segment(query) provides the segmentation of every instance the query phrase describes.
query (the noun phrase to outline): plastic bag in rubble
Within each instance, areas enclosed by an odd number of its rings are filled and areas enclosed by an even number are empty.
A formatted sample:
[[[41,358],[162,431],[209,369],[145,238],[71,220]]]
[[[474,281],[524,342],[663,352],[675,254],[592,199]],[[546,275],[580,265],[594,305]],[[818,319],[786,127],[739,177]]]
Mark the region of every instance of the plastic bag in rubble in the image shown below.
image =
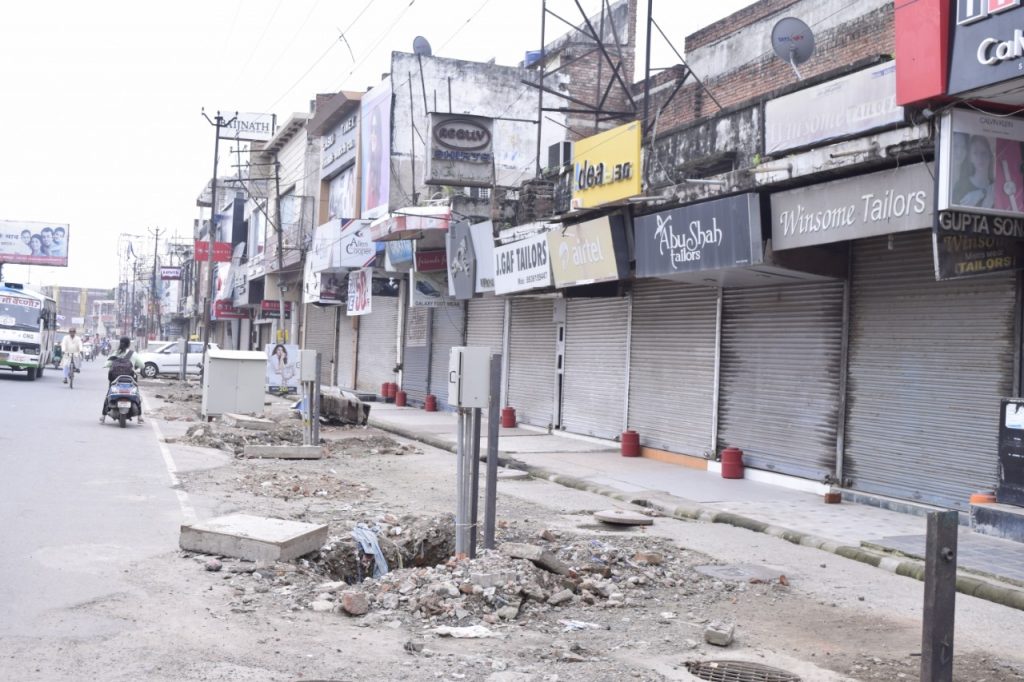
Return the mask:
[[[351,535],[359,545],[364,554],[374,556],[373,578],[378,578],[388,573],[389,568],[379,544],[378,538],[375,532],[363,525],[359,525],[352,529]]]

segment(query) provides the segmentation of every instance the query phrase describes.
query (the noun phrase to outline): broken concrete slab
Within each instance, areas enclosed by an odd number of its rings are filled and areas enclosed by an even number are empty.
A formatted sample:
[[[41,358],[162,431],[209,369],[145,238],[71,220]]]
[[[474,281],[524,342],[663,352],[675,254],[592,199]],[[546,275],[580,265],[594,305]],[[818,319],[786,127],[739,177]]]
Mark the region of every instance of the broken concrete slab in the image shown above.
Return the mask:
[[[322,418],[357,425],[367,425],[370,410],[370,405],[361,400],[359,396],[352,392],[322,387],[320,399],[320,414]]]
[[[273,420],[254,416],[235,413],[226,413],[221,416],[221,421],[227,426],[253,430],[267,431],[275,429],[276,424]]]
[[[232,514],[189,525],[182,525],[179,540],[181,549],[200,553],[232,557],[251,561],[286,562],[320,549],[327,540],[328,528],[327,524],[314,524],[242,514]]]
[[[300,445],[244,445],[243,456],[247,458],[305,459],[322,459],[325,454],[324,446]]]
[[[538,546],[522,543],[503,543],[499,548],[502,553],[509,557],[529,560],[537,566],[550,572],[562,575],[568,574],[569,567],[548,550]]]
[[[757,583],[773,583],[778,582],[785,572],[783,569],[770,566],[739,563],[741,564],[705,565],[694,566],[694,569],[701,574],[727,582],[744,583],[748,582]]]
[[[595,519],[609,524],[635,526],[638,525],[653,525],[653,518],[640,513],[627,510],[614,509],[595,512],[593,515]]]
[[[716,621],[708,624],[704,631],[704,638],[706,642],[715,646],[726,647],[732,644],[734,638],[735,624]]]

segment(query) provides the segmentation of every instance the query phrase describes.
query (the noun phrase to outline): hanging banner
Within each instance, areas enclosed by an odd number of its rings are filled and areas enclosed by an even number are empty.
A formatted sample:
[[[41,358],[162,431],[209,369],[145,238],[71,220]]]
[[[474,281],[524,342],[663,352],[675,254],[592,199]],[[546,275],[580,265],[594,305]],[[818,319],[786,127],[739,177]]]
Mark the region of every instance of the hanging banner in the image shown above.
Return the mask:
[[[351,271],[348,276],[348,289],[346,311],[348,316],[358,316],[372,313],[372,268],[364,268]]]
[[[449,290],[449,294],[459,300],[466,300],[472,298],[475,288],[477,263],[470,226],[466,221],[452,224],[446,237],[447,267]]]
[[[218,263],[231,261],[232,253],[232,246],[230,242],[219,242],[214,242],[213,261]],[[195,240],[194,245],[194,259],[199,262],[207,262],[209,259],[209,242],[206,240]]]

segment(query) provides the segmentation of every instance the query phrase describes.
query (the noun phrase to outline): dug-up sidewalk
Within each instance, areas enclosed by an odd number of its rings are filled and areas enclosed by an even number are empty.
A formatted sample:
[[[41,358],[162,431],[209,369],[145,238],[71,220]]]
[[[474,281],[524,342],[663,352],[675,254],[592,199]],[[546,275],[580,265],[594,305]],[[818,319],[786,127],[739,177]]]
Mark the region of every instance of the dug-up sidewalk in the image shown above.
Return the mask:
[[[499,465],[528,472],[531,476],[602,495],[626,504],[640,505],[667,516],[709,523],[724,523],[779,537],[792,543],[809,546],[918,580],[923,580],[927,508],[905,506],[901,512],[845,499],[841,504],[825,504],[821,485],[748,470],[745,479],[723,479],[715,462],[695,467],[643,457],[621,457],[619,443],[519,427],[499,430]],[[957,590],[963,593],[1024,611],[1024,544],[976,534],[963,524],[959,534]],[[457,414],[374,403],[370,416],[370,425],[444,450],[456,451]],[[486,452],[486,421],[480,452]]]

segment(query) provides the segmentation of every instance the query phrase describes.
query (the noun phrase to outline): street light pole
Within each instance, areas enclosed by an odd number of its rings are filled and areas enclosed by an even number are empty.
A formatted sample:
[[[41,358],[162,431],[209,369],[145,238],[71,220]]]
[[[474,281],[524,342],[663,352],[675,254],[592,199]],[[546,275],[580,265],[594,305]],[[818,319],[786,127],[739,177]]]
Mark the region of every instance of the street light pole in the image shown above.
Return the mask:
[[[210,330],[213,310],[214,282],[214,247],[215,243],[214,234],[216,225],[217,203],[217,174],[218,170],[220,129],[231,125],[237,118],[237,114],[231,119],[226,121],[218,110],[213,121],[203,110],[202,115],[209,123],[215,127],[215,144],[212,183],[211,184],[211,217],[208,232],[208,275],[207,279],[208,295],[206,300],[203,341],[204,367],[210,340]]]

